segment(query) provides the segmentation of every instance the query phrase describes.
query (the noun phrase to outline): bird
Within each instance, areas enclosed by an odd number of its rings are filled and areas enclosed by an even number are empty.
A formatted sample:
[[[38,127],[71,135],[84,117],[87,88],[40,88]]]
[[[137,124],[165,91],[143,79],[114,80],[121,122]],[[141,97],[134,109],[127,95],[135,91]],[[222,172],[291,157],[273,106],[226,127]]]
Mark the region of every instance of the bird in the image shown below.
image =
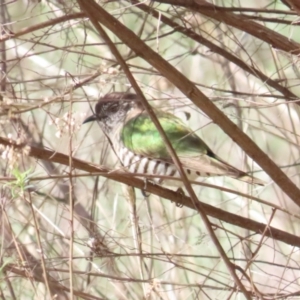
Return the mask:
[[[169,185],[177,187],[183,185],[177,180],[172,180],[172,178],[180,178],[180,174],[175,165],[159,132],[147,112],[144,108],[140,99],[136,94],[128,92],[113,92],[105,95],[99,99],[95,106],[95,112],[84,120],[83,124],[94,121],[98,121],[101,129],[110,142],[116,155],[123,166],[131,173],[150,175],[158,178],[151,180],[159,184]],[[232,166],[223,160],[212,151],[209,147],[193,130],[188,127],[176,116],[168,112],[154,108],[154,112],[177,155],[182,165],[183,169],[189,180],[194,180],[199,177],[226,176],[251,184],[265,185],[265,182],[246,173]]]

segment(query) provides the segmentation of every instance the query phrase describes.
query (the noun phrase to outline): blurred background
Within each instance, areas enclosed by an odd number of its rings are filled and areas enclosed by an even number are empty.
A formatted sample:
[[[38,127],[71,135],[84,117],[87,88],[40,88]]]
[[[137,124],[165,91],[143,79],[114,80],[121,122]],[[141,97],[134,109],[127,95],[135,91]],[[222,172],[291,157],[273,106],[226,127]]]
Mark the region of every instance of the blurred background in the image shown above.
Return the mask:
[[[94,2],[133,32],[144,42],[191,81],[233,122],[257,144],[289,177],[298,187],[299,160],[300,30],[300,6],[296,0],[225,1],[85,1],[8,1],[0,0],[1,33],[0,54],[1,81],[0,88],[1,136],[19,144],[46,149],[116,170],[120,167],[115,155],[97,122],[81,125],[84,119],[93,113],[95,104],[100,97],[112,91],[134,92],[120,65],[89,19],[83,4]],[[0,293],[2,299],[248,299],[237,287],[206,230],[198,211],[184,206],[180,208],[170,201],[156,195],[144,196],[139,189],[133,190],[116,181],[44,159],[28,155],[29,148],[18,151],[13,147],[1,145],[1,270]],[[150,104],[177,115],[202,138],[217,155],[232,165],[265,181],[267,186],[249,185],[231,178],[200,178],[193,187],[199,200],[222,210],[245,218],[245,223],[238,226],[217,218],[210,218],[211,225],[229,260],[236,265],[235,271],[252,299],[300,299],[299,272],[299,208],[245,152],[167,79],[114,34],[102,26],[119,51]],[[282,231],[282,239],[270,234],[266,224]],[[265,231],[252,231],[248,223],[265,224]],[[296,242],[283,242],[285,236]]]

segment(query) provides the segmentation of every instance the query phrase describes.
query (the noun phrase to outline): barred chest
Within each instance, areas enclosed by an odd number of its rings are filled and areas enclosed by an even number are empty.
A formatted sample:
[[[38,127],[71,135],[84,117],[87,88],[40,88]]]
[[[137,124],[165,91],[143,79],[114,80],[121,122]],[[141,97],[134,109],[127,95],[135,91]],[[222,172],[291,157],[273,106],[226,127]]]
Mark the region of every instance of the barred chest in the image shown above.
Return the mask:
[[[157,178],[152,178],[150,179],[160,184],[163,182],[168,185],[179,186],[183,184],[179,181],[172,180],[168,177],[180,177],[176,167],[174,164],[161,160],[135,154],[124,146],[120,146],[118,152],[119,158],[123,165],[129,172],[137,174],[145,174],[157,176]],[[202,172],[184,168],[184,170],[190,181],[191,180],[195,180],[197,177],[201,176],[205,177],[210,175]]]

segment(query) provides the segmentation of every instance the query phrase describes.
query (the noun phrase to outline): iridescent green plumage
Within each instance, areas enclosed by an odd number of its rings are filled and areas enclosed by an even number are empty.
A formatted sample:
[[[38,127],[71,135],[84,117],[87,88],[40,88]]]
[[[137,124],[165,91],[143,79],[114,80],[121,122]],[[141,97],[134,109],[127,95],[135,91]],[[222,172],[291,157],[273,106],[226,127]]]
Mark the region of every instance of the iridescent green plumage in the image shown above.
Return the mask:
[[[160,159],[171,159],[164,142],[159,132],[147,113],[144,111],[127,121],[121,130],[121,139],[125,147],[138,154]],[[197,156],[200,154],[207,154],[211,152],[207,145],[190,129],[183,124],[180,119],[166,112],[156,110],[156,116],[178,156],[190,157],[191,156]]]

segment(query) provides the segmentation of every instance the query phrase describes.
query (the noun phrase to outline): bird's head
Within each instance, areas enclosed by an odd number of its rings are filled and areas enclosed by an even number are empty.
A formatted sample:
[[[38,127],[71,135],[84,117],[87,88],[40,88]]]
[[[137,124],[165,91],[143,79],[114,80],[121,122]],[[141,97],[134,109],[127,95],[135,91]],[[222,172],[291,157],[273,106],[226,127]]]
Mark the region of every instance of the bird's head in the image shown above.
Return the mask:
[[[113,127],[119,123],[124,121],[129,112],[134,109],[141,109],[142,105],[138,98],[137,94],[130,93],[116,92],[107,94],[100,98],[95,107],[95,113],[84,120],[83,124],[93,121],[99,121],[101,125],[105,131],[110,131]]]

